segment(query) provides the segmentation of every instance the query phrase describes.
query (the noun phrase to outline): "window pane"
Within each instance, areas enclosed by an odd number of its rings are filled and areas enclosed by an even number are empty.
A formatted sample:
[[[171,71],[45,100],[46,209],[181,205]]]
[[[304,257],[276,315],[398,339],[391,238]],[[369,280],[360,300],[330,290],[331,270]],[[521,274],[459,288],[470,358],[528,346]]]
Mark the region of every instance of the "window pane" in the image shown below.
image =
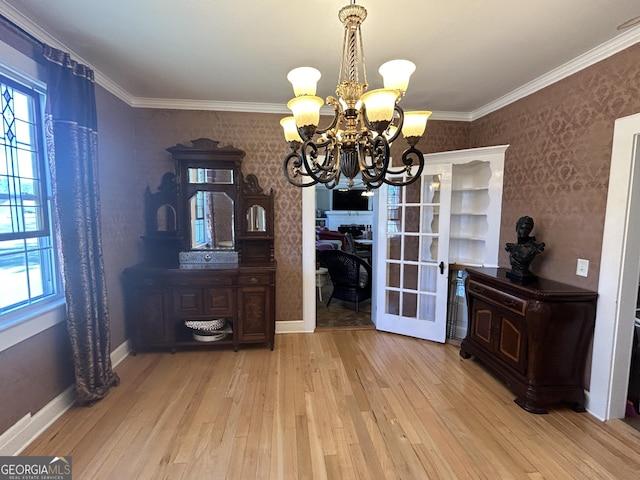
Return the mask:
[[[0,283],[3,287],[0,292],[0,314],[58,293],[58,277],[55,260],[56,256],[49,222],[50,200],[46,183],[47,175],[43,154],[40,149],[42,134],[42,121],[39,112],[40,99],[38,94],[0,75],[0,110],[2,114],[2,126],[0,130]]]

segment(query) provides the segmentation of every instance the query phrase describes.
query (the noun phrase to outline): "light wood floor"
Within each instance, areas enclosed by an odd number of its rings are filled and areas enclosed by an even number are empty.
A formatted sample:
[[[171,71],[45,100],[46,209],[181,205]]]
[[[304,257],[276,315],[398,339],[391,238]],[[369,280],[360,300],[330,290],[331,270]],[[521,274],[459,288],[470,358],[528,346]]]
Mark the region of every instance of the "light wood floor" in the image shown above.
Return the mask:
[[[531,415],[514,404],[510,392],[473,360],[460,359],[457,348],[369,330],[334,330],[311,334],[276,335],[276,348],[246,348],[234,353],[230,350],[207,350],[141,354],[126,359],[116,368],[123,382],[102,401],[90,408],[71,408],[22,454],[28,455],[72,455],[74,478],[81,479],[312,479],[617,479],[638,479],[640,475],[640,433],[618,420],[603,423],[588,414],[561,407],[546,415]]]

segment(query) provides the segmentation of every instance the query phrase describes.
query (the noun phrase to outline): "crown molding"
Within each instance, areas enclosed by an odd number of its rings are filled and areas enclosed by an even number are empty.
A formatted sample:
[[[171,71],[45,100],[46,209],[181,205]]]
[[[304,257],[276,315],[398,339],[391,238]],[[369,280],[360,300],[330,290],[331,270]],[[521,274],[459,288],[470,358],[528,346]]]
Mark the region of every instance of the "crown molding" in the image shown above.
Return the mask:
[[[429,118],[431,120],[454,121],[458,121],[467,122],[471,121],[471,114],[468,112],[456,112],[438,111],[434,111]]]
[[[215,101],[174,99],[152,98],[137,97],[132,99],[130,105],[136,108],[145,108],[187,110],[200,110],[257,113],[271,113],[275,114],[292,115],[285,103],[281,104]],[[437,120],[462,121],[470,121],[470,114],[463,112],[433,112],[430,119]],[[333,115],[333,108],[325,106],[321,110],[321,115]]]
[[[579,56],[503,96],[470,113],[470,120],[473,121],[519,100],[603,60],[635,44],[640,42],[640,26],[635,27],[592,49]]]
[[[284,104],[255,103],[247,102],[235,102],[219,101],[197,100],[174,99],[154,98],[137,97],[132,100],[131,106],[138,108],[172,109],[183,110],[206,110],[257,113],[268,113],[291,114]]]
[[[176,109],[183,110],[209,110],[237,112],[291,114],[285,105],[261,103],[149,98],[134,96],[101,72],[67,46],[51,35],[30,19],[3,0],[0,0],[0,13],[41,41],[67,52],[78,61],[88,66],[94,71],[96,83],[130,106],[136,108]],[[526,84],[499,98],[471,112],[433,112],[431,119],[438,120],[471,122],[538,91],[640,42],[640,24],[623,33]],[[325,114],[332,114],[329,110]]]

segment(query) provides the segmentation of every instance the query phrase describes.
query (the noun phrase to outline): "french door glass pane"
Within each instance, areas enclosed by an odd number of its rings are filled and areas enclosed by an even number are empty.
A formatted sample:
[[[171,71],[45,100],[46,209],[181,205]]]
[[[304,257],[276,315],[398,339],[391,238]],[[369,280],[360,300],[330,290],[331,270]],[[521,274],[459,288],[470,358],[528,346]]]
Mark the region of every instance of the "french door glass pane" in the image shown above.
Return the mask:
[[[436,295],[420,294],[420,311],[418,316],[419,320],[436,321],[435,315],[436,311]]]
[[[387,298],[386,299],[386,313],[393,315],[400,315],[400,292],[392,290],[387,290],[386,294]]]
[[[387,266],[387,286],[394,288],[400,288],[400,265],[396,263],[388,263]]]
[[[405,246],[403,257],[405,261],[417,262],[419,258],[419,245],[420,239],[417,235],[409,236],[408,235],[404,237]]]
[[[403,300],[402,305],[402,310],[401,315],[405,317],[413,318],[417,318],[417,303],[418,297],[416,293],[410,292],[404,292],[402,296]]]

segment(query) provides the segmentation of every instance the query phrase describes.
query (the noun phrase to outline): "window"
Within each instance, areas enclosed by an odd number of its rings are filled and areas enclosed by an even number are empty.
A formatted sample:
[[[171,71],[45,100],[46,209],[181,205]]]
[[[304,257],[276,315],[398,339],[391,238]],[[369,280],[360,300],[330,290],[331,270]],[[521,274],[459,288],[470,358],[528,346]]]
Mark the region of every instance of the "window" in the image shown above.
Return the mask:
[[[41,103],[43,97],[37,92],[0,74],[0,108],[2,115],[2,125],[0,129],[0,283],[2,287],[0,294],[0,315],[57,295],[59,282],[56,266],[56,253],[51,227],[51,198],[46,165],[44,158]]]

